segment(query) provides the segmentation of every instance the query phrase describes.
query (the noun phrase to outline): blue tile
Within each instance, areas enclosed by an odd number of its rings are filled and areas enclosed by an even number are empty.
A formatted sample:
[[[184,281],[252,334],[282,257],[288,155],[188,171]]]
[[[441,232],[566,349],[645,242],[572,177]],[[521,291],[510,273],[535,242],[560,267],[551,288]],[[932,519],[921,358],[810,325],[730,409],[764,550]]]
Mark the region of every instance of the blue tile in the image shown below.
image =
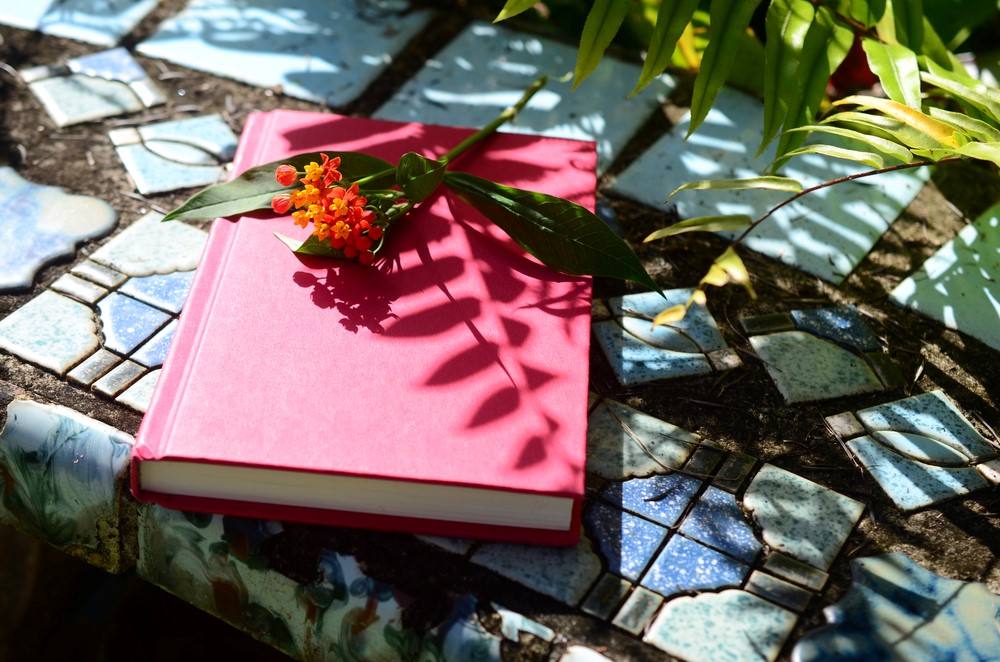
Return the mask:
[[[107,46],[115,45],[121,40],[150,12],[158,6],[156,0],[103,0],[96,2],[89,0],[62,0],[48,3],[49,8],[39,21],[38,28],[42,33]]]
[[[643,578],[641,584],[665,596],[670,596],[677,593],[704,590],[713,590],[724,587],[738,587],[750,570],[748,566],[728,556],[680,535],[673,535]]]
[[[93,353],[100,345],[95,317],[90,307],[49,290],[46,290],[4,318],[0,320],[0,348],[61,375]]]
[[[594,323],[592,327],[595,338],[611,365],[619,382],[623,385],[629,385],[654,381],[662,379],[703,375],[712,373],[712,366],[703,354],[673,351],[647,344],[623,328],[617,321],[609,320]]]
[[[881,350],[880,342],[856,308],[852,306],[839,306],[841,307],[810,310],[795,310],[791,312],[797,328],[864,352]]]
[[[177,320],[171,320],[168,324],[147,342],[139,348],[131,358],[135,361],[149,368],[153,368],[162,366],[170,346],[177,324]]]
[[[675,526],[691,500],[701,486],[701,481],[679,473],[665,475],[658,475],[647,478],[636,478],[623,483],[615,482],[608,485],[602,493],[602,498],[620,508],[647,517],[667,527]]]
[[[131,298],[115,292],[98,302],[105,348],[120,354],[128,354],[150,337],[169,320],[169,315]]]
[[[610,572],[635,581],[643,572],[667,533],[666,529],[639,517],[613,508],[603,503],[595,503],[587,514],[586,519],[599,550],[606,561]]]
[[[180,313],[195,275],[195,271],[180,271],[167,274],[154,274],[149,276],[132,278],[120,288],[121,292],[158,308],[175,313]]]
[[[734,495],[710,485],[681,524],[680,530],[682,533],[749,563],[753,561],[761,549],[761,544],[756,538],[743,511],[737,503]]]

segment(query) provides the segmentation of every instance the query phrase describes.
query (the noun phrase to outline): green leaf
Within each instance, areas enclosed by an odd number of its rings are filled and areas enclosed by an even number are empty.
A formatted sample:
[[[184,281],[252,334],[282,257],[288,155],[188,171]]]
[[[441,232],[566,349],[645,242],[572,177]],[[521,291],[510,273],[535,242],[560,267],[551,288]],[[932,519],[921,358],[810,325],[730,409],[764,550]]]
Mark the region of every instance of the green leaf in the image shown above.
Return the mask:
[[[630,8],[630,0],[596,0],[587,17],[581,37],[574,75],[573,89],[583,82],[598,65],[607,47],[617,33]]]
[[[924,149],[916,149],[912,150],[914,155],[926,160],[936,162],[946,158],[952,158],[959,155],[959,149],[943,147],[938,148]]]
[[[986,122],[972,118],[964,114],[933,107],[928,107],[928,114],[937,119],[953,126],[968,134],[972,139],[984,142],[1000,142],[1000,129]]]
[[[764,97],[764,117],[763,136],[757,156],[761,153],[777,134],[787,115],[788,99],[797,93],[796,71],[806,34],[814,16],[814,6],[805,0],[773,0],[768,10],[766,21],[767,40],[765,44]]]
[[[984,113],[996,124],[1000,124],[1000,92],[974,79],[968,79],[966,84],[957,80],[949,72],[930,61],[925,59],[925,65],[929,68],[929,72],[921,72],[921,77],[927,84],[932,85],[948,93],[965,106],[970,106]]]
[[[846,16],[860,23],[867,28],[875,26],[885,13],[886,7],[886,0],[834,0],[831,5],[836,13]]]
[[[926,56],[939,66],[951,72],[956,75],[964,78],[969,76],[963,65],[939,37],[932,22],[925,16],[923,20],[923,40],[920,52]]]
[[[200,220],[237,215],[260,209],[269,209],[273,195],[290,190],[275,181],[275,171],[278,165],[289,164],[301,172],[309,162],[322,162],[319,151],[299,155],[251,168],[229,182],[210,186],[196,193],[179,207],[166,215],[163,220]],[[363,153],[351,152],[341,152],[334,155],[342,159],[338,170],[350,181],[384,172],[388,173],[367,184],[375,188],[386,188],[392,185],[392,164]]]
[[[825,124],[836,122],[854,127],[861,132],[868,132],[873,135],[897,142],[909,148],[932,148],[942,146],[936,140],[914,128],[888,116],[852,111],[839,111],[828,116],[820,123]]]
[[[294,252],[298,254],[307,255],[313,255],[327,257],[344,258],[342,251],[333,248],[329,242],[322,242],[317,239],[315,235],[311,235],[304,241],[297,240],[275,232],[274,235]]]
[[[705,119],[720,89],[725,82],[740,49],[741,39],[760,0],[711,0],[710,9],[710,39],[703,56],[700,70],[695,80],[690,111],[690,123],[687,136],[690,136]]]
[[[861,95],[854,95],[835,101],[833,105],[849,105],[853,104],[877,110],[927,135],[942,145],[955,148],[963,138],[962,134],[953,127],[937,120],[918,110],[891,100]]]
[[[521,13],[534,6],[538,0],[508,0],[498,15],[493,22],[495,23],[505,20]]]
[[[749,216],[742,214],[728,215],[697,217],[679,222],[651,233],[642,242],[647,243],[659,239],[689,232],[713,232],[739,229],[749,227],[753,221]]]
[[[760,177],[726,180],[703,180],[687,183],[675,189],[664,202],[668,202],[677,193],[684,190],[737,190],[760,189],[783,191],[794,193],[800,192],[802,188],[800,183],[793,179],[777,176],[764,176]]]
[[[639,80],[630,96],[633,96],[651,83],[670,64],[675,47],[686,26],[691,20],[700,0],[664,0],[660,5],[655,24]]]
[[[887,96],[895,101],[917,109],[921,109],[920,73],[916,54],[904,46],[897,44],[884,44],[866,37],[862,39],[862,45],[873,73],[877,76]]]
[[[878,34],[884,41],[905,46],[918,53],[922,52],[924,35],[923,6],[922,0],[890,0],[882,17],[877,26]]]
[[[908,163],[913,161],[913,156],[909,149],[895,141],[845,128],[825,125],[813,125],[795,130],[803,131],[825,133],[838,136],[863,143],[888,156],[902,163]]]
[[[422,202],[434,192],[443,179],[446,169],[446,164],[436,160],[431,160],[413,152],[408,152],[400,158],[396,171],[396,183],[411,202],[416,203]]]
[[[445,175],[445,185],[512,237],[522,248],[548,266],[566,274],[604,276],[632,281],[660,291],[629,246],[609,229],[601,219],[581,206],[554,196],[507,187],[462,172],[450,172]]]
[[[1000,166],[1000,142],[980,143],[973,142],[962,146],[957,150],[959,154],[976,159],[989,161]]]
[[[880,169],[884,167],[884,160],[876,154],[866,151],[854,150],[827,144],[818,143],[804,146],[791,151],[785,154],[785,158],[791,158],[799,155],[816,154],[858,162],[875,169]]]

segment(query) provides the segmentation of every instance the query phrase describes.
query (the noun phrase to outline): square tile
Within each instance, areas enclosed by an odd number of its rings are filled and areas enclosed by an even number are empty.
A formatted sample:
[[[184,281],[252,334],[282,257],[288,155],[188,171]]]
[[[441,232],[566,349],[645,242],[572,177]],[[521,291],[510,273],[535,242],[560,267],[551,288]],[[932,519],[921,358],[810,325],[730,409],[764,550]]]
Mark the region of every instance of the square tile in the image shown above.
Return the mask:
[[[115,291],[97,304],[100,314],[101,324],[105,348],[121,355],[127,355],[144,342],[165,325],[170,318],[167,314]]]
[[[681,535],[673,535],[640,583],[664,596],[669,597],[679,593],[715,590],[725,587],[739,587],[750,570],[748,566],[735,559]]]
[[[610,618],[622,602],[632,586],[631,582],[612,574],[604,574],[591,590],[580,606],[583,611],[603,620]]]
[[[109,46],[115,45],[127,34],[151,11],[157,6],[156,0],[34,0],[30,2],[5,2],[0,5],[0,22],[27,30],[37,30],[49,35],[68,38],[90,43]]]
[[[680,527],[680,532],[699,541],[724,552],[747,563],[752,563],[762,548],[746,518],[745,514],[733,495],[710,485],[686,517]]]
[[[71,381],[88,387],[96,380],[104,375],[121,362],[122,358],[101,348],[68,373],[67,378]]]
[[[47,289],[0,321],[0,348],[17,356],[24,360],[63,375],[71,368],[82,361],[100,347],[97,325],[93,311],[86,305]]]
[[[635,588],[613,620],[613,624],[635,635],[643,632],[663,602],[663,597],[640,586]]]
[[[585,516],[587,528],[606,562],[609,572],[636,582],[643,573],[667,534],[667,529],[642,518],[598,502],[593,505]]]
[[[173,273],[163,274],[153,274],[149,276],[131,278],[121,287],[120,292],[157,308],[176,314],[181,311],[195,274],[195,271],[178,271]]]
[[[650,519],[666,527],[674,527],[702,485],[701,481],[678,473],[666,475],[657,475],[646,478],[636,478],[623,482],[612,482],[602,492],[601,497],[614,506]]]

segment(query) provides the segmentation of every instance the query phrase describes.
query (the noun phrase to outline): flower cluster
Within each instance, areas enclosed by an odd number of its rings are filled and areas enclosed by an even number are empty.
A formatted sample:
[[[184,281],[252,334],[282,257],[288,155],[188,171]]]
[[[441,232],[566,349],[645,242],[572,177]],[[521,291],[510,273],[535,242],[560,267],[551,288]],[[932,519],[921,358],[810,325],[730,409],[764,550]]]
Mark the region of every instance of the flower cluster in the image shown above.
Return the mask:
[[[322,163],[312,162],[305,166],[304,174],[291,165],[285,164],[277,166],[275,177],[278,183],[284,186],[291,186],[298,180],[303,186],[289,192],[276,194],[272,200],[272,210],[283,215],[294,207],[292,214],[295,224],[305,228],[313,225],[313,237],[322,242],[329,240],[331,247],[342,252],[345,258],[356,259],[363,264],[371,264],[374,260],[373,248],[383,235],[384,229],[377,221],[376,211],[367,207],[369,201],[360,194],[358,184],[354,183],[347,187],[333,184],[342,182],[342,174],[337,170],[342,160],[338,157],[331,158],[321,153]]]

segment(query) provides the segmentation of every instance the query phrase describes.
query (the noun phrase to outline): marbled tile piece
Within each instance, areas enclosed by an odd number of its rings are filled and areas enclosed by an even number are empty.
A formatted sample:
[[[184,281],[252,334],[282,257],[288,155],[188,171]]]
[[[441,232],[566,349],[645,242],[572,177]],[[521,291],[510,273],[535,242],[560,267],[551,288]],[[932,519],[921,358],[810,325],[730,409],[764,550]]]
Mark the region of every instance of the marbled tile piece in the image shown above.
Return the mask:
[[[601,572],[601,560],[595,553],[591,541],[584,534],[575,547],[552,547],[533,545],[518,545],[502,543],[487,543],[478,548],[470,558],[473,563],[482,566],[540,593],[547,595],[569,605],[577,605]]]
[[[774,549],[822,570],[828,569],[865,509],[863,504],[778,467],[765,463],[754,477],[744,495],[743,503],[761,529],[764,542]]]
[[[87,55],[68,60],[65,65],[52,67],[44,66],[21,70],[20,76],[43,105],[55,124],[61,127],[139,111],[165,102],[165,97],[161,91],[125,48],[117,48]]]
[[[96,391],[108,397],[116,397],[137,381],[144,371],[144,368],[138,364],[130,361],[125,361],[119,365],[95,382],[92,388]]]
[[[663,379],[696,376],[712,373],[712,365],[703,354],[689,351],[683,352],[668,350],[646,344],[627,331],[616,320],[608,320],[592,324],[593,334],[608,360],[620,384],[627,385],[639,384]]]
[[[27,400],[14,400],[8,405],[6,424],[0,435],[0,522],[16,527],[70,554],[112,572],[122,572],[134,562],[123,540],[121,523],[127,502],[124,495],[132,438],[114,428],[64,407],[47,405]]]
[[[814,595],[802,588],[761,571],[754,571],[747,581],[746,590],[771,601],[798,612],[805,610]]]
[[[668,601],[655,620],[643,640],[671,654],[690,662],[745,662],[749,660],[775,660],[798,618],[795,614],[745,591],[729,589],[718,593],[706,593],[693,597],[681,597]]]
[[[99,347],[98,328],[94,313],[88,306],[47,289],[0,321],[0,348],[61,375],[88,356]]]
[[[663,597],[639,585],[630,595],[613,620],[613,624],[635,635],[640,634],[650,622],[657,611],[664,601]]]
[[[37,30],[49,35],[68,38],[90,43],[109,46],[117,43],[137,25],[157,4],[155,0],[38,0],[30,2],[6,2],[0,5],[0,23],[28,30]]]
[[[913,510],[931,505],[946,499],[966,494],[990,486],[983,475],[973,467],[953,467],[935,466],[901,455],[871,437],[861,437],[847,441],[847,445],[851,452],[865,467],[873,478],[898,507],[905,511]]]
[[[805,587],[814,592],[818,592],[822,590],[829,578],[827,573],[812,566],[775,551],[771,551],[767,556],[763,566],[764,570]]]
[[[50,288],[56,291],[70,296],[85,303],[92,304],[108,293],[108,290],[100,286],[78,277],[71,274],[64,274],[50,285]]]
[[[642,518],[598,502],[592,506],[585,516],[588,531],[606,562],[608,571],[636,582],[645,570],[656,551],[668,533],[666,529]]]
[[[558,662],[613,662],[611,659],[592,649],[581,645],[570,645],[560,657]]]
[[[87,259],[71,268],[70,272],[75,275],[106,288],[113,288],[125,281],[127,277],[123,274],[91,260]]]
[[[610,618],[626,596],[632,586],[630,582],[616,575],[605,573],[587,595],[580,607],[583,611],[603,620]]]
[[[899,305],[908,307],[942,323],[949,328],[956,329],[981,341],[996,350],[1000,350],[1000,325],[996,324],[1000,316],[1000,202],[984,212],[974,222],[963,229],[924,263],[921,268],[900,283],[890,294],[890,300]]]
[[[746,516],[733,495],[714,486],[709,486],[682,523],[680,532],[748,563],[752,562],[761,550],[761,545],[755,536],[753,530],[746,520]]]
[[[132,278],[120,288],[120,292],[156,307],[177,314],[181,311],[194,277],[195,271],[179,271],[169,274],[155,274],[143,277]]]
[[[144,413],[147,409],[157,383],[160,371],[154,370],[142,377],[125,390],[123,393],[116,398],[117,401],[139,412]]]
[[[98,302],[105,348],[122,355],[128,354],[148,339],[170,319],[168,314],[119,293],[115,292]]]
[[[101,348],[84,361],[75,367],[67,374],[67,378],[71,381],[87,386],[91,385],[95,381],[116,366],[122,359],[118,356]]]
[[[641,515],[666,527],[674,527],[692,499],[702,485],[701,481],[679,473],[667,475],[656,475],[646,478],[636,478],[623,482],[612,482],[603,490],[601,497],[618,508]]]
[[[597,142],[599,172],[606,170],[627,143],[658,108],[676,84],[670,76],[662,76],[633,98],[627,98],[638,80],[640,67],[606,56],[588,79],[573,91],[570,80],[560,80],[574,69],[577,48],[543,37],[514,31],[502,26],[473,22],[403,85],[375,114],[376,118],[478,128],[488,123],[507,107],[515,103],[539,75],[548,75],[549,81],[512,123],[501,127],[501,131],[521,132]]]
[[[643,585],[665,596],[669,597],[677,593],[719,589],[723,587],[738,587],[750,570],[748,566],[728,556],[681,535],[673,535],[641,581]]]
[[[820,400],[885,390],[883,384],[864,360],[850,351],[833,343],[801,331],[790,331],[750,337],[750,343],[787,403],[793,403]]]
[[[923,168],[892,173],[846,183],[809,194],[780,209],[750,233],[743,245],[834,283],[840,283],[863,258],[928,180],[930,172]],[[706,179],[729,179],[759,176],[774,158],[776,140],[755,160],[760,143],[764,104],[754,98],[724,87],[703,124],[688,139],[689,115],[685,115],[669,134],[664,135],[625,169],[611,186],[611,191],[661,210],[665,194],[686,183]],[[784,192],[751,190],[743,191],[684,191],[671,200],[682,218],[742,213],[757,218],[789,195]],[[816,155],[793,157],[778,173],[798,180],[806,187],[867,169],[853,162]],[[733,238],[735,232],[720,233]]]
[[[881,350],[881,344],[857,309],[852,306],[837,306],[839,307],[804,310],[794,310],[790,313],[798,329],[858,350],[862,352],[872,352]]]
[[[108,134],[121,160],[140,193],[145,194],[160,193],[185,188],[207,186],[223,179],[236,148],[237,137],[221,117],[214,114],[143,125],[137,129],[131,128],[113,130]]]
[[[607,479],[622,480],[633,477],[644,477],[679,468],[702,441],[699,436],[615,401],[606,400],[591,413],[588,422],[587,451],[587,470]]]
[[[713,486],[734,494],[740,489],[756,463],[756,458],[746,454],[734,452],[728,454],[724,462],[717,472],[712,482]]]
[[[137,362],[148,368],[154,368],[162,366],[165,359],[177,325],[176,319],[173,319],[137,350],[131,358]]]
[[[57,258],[72,254],[76,245],[82,241],[105,235],[115,226],[116,214],[108,203],[92,197],[68,194],[58,187],[37,185],[22,178],[11,168],[2,165],[0,169],[0,291],[30,287],[36,274],[44,265]]]
[[[155,212],[149,212],[110,240],[91,255],[91,260],[132,277],[141,277],[153,274],[165,274],[177,271],[190,271],[196,268],[208,234],[197,228],[178,221],[161,223],[162,215]]]
[[[856,559],[852,562],[853,583],[845,596],[823,612],[830,624],[806,634],[795,646],[792,657],[796,662],[863,660],[994,660],[1000,650],[1000,598],[990,592],[985,584],[948,579],[924,569],[902,553],[898,552],[882,556]]]
[[[338,107],[357,99],[416,35],[432,20],[434,14],[427,10],[412,8],[408,2],[319,5],[301,0],[257,0],[250,8],[240,0],[192,0],[184,10],[164,22],[153,36],[136,47],[139,53],[264,88],[274,88],[289,96]]]

